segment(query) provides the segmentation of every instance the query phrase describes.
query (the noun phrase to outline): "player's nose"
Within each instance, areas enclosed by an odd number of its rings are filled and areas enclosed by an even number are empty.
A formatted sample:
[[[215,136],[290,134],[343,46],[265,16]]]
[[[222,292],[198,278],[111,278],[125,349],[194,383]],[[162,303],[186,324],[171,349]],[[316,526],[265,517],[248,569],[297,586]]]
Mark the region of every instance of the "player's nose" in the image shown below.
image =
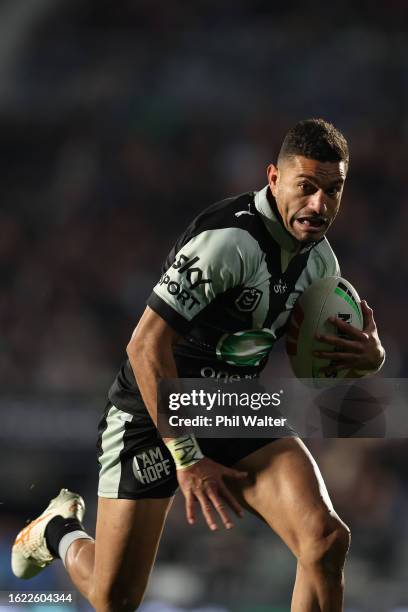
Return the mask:
[[[316,214],[320,215],[325,216],[327,212],[327,207],[325,195],[323,190],[319,189],[309,198],[308,203],[308,208]]]

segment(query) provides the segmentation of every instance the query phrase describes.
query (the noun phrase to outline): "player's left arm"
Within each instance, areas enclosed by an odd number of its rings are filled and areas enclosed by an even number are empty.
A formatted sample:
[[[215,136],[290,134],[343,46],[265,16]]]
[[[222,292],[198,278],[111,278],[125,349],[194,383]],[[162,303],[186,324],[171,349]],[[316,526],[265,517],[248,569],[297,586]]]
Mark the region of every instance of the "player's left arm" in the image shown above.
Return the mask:
[[[319,334],[315,337],[321,342],[328,343],[334,347],[332,351],[314,351],[314,355],[321,358],[331,359],[330,369],[336,368],[337,370],[350,369],[348,377],[356,378],[377,372],[382,366],[385,360],[385,351],[381,343],[372,310],[364,299],[361,303],[364,325],[362,331],[336,317],[331,317],[329,320],[345,338],[329,334]]]

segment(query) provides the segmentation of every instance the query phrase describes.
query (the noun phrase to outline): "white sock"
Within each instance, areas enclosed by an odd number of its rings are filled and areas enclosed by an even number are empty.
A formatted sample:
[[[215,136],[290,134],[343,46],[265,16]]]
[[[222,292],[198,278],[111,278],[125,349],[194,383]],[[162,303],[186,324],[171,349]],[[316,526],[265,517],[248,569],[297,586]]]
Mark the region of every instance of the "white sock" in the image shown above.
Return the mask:
[[[76,540],[81,539],[87,539],[92,540],[94,539],[84,531],[80,530],[75,530],[64,535],[60,541],[58,548],[58,553],[65,567],[65,561],[68,549],[72,543]]]

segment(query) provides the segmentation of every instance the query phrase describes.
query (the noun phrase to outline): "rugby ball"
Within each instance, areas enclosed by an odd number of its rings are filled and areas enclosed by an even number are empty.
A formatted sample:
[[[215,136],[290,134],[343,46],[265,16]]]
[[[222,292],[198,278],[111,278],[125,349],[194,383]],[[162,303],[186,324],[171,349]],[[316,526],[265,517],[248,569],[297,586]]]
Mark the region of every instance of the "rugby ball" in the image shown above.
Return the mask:
[[[335,351],[333,345],[320,342],[315,338],[315,334],[322,334],[341,335],[337,327],[328,321],[328,317],[335,316],[360,330],[363,330],[363,316],[357,291],[348,281],[341,277],[333,276],[317,280],[310,285],[298,299],[294,307],[289,323],[286,339],[286,348],[294,374],[299,378],[306,379],[317,379],[344,378],[350,370],[338,370],[333,369],[326,373],[321,372],[322,367],[330,366],[331,360],[318,358],[313,355],[313,350]]]

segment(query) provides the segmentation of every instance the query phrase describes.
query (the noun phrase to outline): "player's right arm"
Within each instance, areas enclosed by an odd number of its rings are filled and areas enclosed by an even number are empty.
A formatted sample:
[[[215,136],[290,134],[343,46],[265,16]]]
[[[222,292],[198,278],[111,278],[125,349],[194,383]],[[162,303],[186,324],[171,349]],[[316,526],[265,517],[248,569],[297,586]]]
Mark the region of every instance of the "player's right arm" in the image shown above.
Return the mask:
[[[157,386],[160,379],[176,379],[178,375],[173,353],[173,347],[180,339],[180,335],[162,318],[151,309],[147,307],[138,324],[127,347],[127,353],[138,385],[145,404],[153,421],[157,427]],[[177,469],[177,475],[180,487],[185,497],[187,521],[193,525],[196,519],[194,507],[197,500],[210,530],[217,530],[217,524],[214,515],[214,509],[218,514],[227,530],[233,526],[227,507],[232,508],[238,516],[242,516],[242,508],[230,492],[224,482],[224,477],[242,479],[246,478],[246,473],[232,469],[217,463],[206,457],[204,457],[188,467]],[[168,444],[170,439],[163,440]]]

